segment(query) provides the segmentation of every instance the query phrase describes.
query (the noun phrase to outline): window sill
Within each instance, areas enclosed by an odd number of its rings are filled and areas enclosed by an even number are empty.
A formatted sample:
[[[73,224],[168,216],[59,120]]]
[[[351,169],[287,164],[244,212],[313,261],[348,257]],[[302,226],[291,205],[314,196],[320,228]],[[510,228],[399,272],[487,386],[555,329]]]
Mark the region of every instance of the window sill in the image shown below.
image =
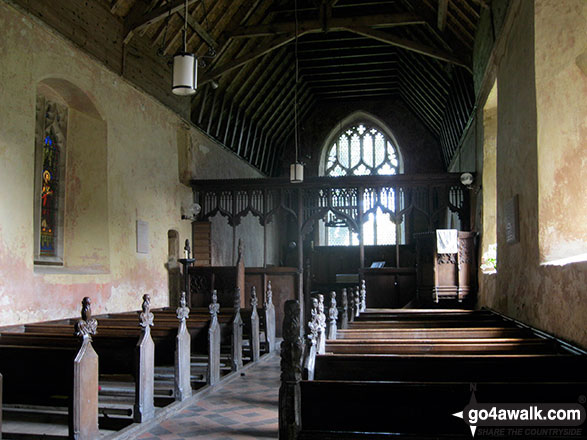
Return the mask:
[[[35,262],[34,271],[35,274],[44,275],[89,275],[108,274],[110,273],[109,269],[102,267],[93,267],[73,268],[56,265],[36,264]]]

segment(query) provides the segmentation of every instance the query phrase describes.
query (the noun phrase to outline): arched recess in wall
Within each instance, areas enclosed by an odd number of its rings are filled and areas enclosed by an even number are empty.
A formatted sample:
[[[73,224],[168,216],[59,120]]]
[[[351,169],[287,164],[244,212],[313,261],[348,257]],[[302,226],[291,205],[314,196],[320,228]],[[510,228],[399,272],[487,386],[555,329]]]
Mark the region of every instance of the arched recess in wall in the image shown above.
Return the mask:
[[[403,162],[400,148],[390,129],[381,121],[372,115],[362,111],[358,111],[341,120],[330,132],[323,146],[320,157],[319,175],[334,177],[346,176],[395,175],[403,172]],[[393,188],[364,189],[364,193],[358,195],[362,201],[363,211],[361,228],[363,245],[387,245],[404,242],[405,226],[403,221],[397,226],[391,218],[403,209],[403,194],[396,194]],[[332,209],[319,222],[318,239],[319,245],[334,246],[359,245],[360,234],[345,216],[352,213],[352,206],[358,204],[352,200],[355,196],[343,190],[331,195],[333,206],[350,208]]]
[[[34,198],[35,270],[42,271],[48,266],[58,266],[54,270],[75,273],[105,273],[110,271],[107,159],[107,124],[90,96],[73,83],[63,78],[45,78],[37,84],[37,111],[35,131],[35,194]]]

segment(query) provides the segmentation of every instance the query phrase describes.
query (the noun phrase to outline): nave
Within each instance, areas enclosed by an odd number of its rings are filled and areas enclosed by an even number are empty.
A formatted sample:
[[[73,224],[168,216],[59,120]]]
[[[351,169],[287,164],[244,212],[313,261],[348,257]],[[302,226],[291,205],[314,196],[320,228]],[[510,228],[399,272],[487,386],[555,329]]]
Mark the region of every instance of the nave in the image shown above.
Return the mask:
[[[279,355],[272,354],[266,357],[234,379],[222,385],[214,392],[196,401],[178,413],[161,422],[137,438],[141,440],[177,440],[200,439],[249,440],[277,439],[278,429]]]

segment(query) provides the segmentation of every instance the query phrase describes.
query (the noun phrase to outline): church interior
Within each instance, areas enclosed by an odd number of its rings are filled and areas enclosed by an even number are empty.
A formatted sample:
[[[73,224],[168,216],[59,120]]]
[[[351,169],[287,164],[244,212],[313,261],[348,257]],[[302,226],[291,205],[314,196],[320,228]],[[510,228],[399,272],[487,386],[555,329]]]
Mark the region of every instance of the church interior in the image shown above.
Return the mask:
[[[379,407],[338,404],[372,393],[372,400],[394,393],[416,408],[417,400],[457,393],[447,383],[460,383],[469,401],[469,382],[506,382],[492,394],[481,387],[477,397],[514,399],[517,392],[575,402],[587,393],[587,33],[587,1],[579,0],[0,0],[0,181],[4,189],[0,212],[0,438],[40,438],[41,434],[11,433],[11,417],[26,426],[21,412],[60,415],[68,438],[180,438],[145,432],[197,400],[198,388],[211,393],[275,362],[275,412],[279,388],[279,430],[269,439],[385,438],[392,433],[434,439],[437,432],[411,431],[419,419],[407,412],[385,425],[386,413]],[[468,438],[470,428],[461,421],[433,420],[447,438]],[[425,392],[400,387],[390,375],[401,366],[406,382],[433,382]],[[479,375],[430,376],[441,365],[459,370],[478,369]],[[266,438],[258,434],[240,437],[209,432],[181,438]],[[530,374],[526,384],[515,371],[558,370],[559,376]],[[540,438],[583,438],[583,432],[544,435]],[[351,423],[351,407],[360,412],[363,422]],[[490,370],[495,366],[511,372],[496,378]]]

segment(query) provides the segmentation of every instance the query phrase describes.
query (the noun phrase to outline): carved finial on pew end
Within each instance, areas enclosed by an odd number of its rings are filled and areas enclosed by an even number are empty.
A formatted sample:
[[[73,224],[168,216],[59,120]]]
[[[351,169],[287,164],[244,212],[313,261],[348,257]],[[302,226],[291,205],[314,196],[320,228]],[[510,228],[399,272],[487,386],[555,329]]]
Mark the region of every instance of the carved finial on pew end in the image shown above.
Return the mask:
[[[209,312],[212,317],[212,318],[216,317],[219,311],[220,307],[220,306],[217,301],[217,291],[215,288],[212,292],[212,301],[210,305],[209,306]]]
[[[97,333],[97,327],[98,323],[96,319],[92,318],[91,313],[91,299],[88,297],[84,297],[82,301],[81,318],[75,325],[75,336],[81,337],[84,340],[89,339],[91,342],[91,337]]]
[[[140,326],[147,329],[153,326],[154,316],[150,309],[150,295],[146,294],[143,296],[142,311],[139,316],[139,320]]]
[[[256,290],[255,286],[252,286],[251,289],[251,307],[252,309],[256,309],[258,304],[257,293],[256,295]]]
[[[308,327],[308,332],[306,336],[306,340],[307,348],[305,352],[305,357],[303,365],[304,366],[303,371],[304,379],[313,380],[314,376],[314,369],[316,353],[319,352],[320,338],[322,333],[320,321],[319,300],[317,297],[311,297],[311,318],[307,325]]]
[[[329,322],[328,335],[329,339],[336,339],[338,314],[338,311],[335,291],[331,291],[330,294],[331,302],[330,300],[329,315]]]
[[[347,289],[343,288],[341,293],[342,299],[342,306],[341,327],[342,329],[346,329],[348,328],[349,316],[349,307],[347,293]]]
[[[284,318],[282,330],[283,336],[283,341],[281,347],[281,382],[299,382],[301,379],[301,363],[303,351],[303,341],[300,335],[301,330],[300,319],[300,305],[298,300],[287,300],[284,306]]]
[[[240,288],[238,287],[236,287],[234,292],[233,301],[233,307],[235,311],[240,311],[241,301],[241,295]]]
[[[265,304],[264,304],[266,308],[271,306],[272,304],[273,306],[272,299],[272,287],[271,282],[269,279],[267,286],[266,297]]]
[[[301,427],[301,404],[300,383],[302,375],[302,365],[303,341],[300,335],[301,330],[300,321],[300,303],[296,300],[287,300],[284,306],[283,337],[283,341],[281,345],[281,383],[279,393],[279,439],[296,439]]]
[[[363,278],[361,281],[360,292],[360,297],[361,307],[360,311],[363,312],[366,310],[366,282]]]
[[[180,300],[180,304],[176,311],[177,318],[181,321],[179,322],[185,322],[185,320],[189,318],[189,314],[190,310],[187,306],[186,303],[186,294],[185,292],[181,292]]]
[[[318,344],[317,346],[318,354],[325,354],[326,331],[327,325],[326,320],[326,316],[324,312],[324,294],[317,294],[318,301],[318,305],[316,318],[317,322],[318,330]]]

